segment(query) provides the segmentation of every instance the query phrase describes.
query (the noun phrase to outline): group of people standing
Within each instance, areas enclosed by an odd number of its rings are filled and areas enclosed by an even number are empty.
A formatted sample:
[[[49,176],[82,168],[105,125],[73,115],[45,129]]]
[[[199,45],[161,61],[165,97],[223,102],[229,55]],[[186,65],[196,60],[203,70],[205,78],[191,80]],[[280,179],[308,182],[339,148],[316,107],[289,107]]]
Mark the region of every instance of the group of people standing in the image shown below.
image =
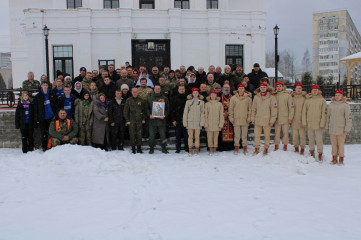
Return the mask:
[[[244,155],[248,153],[248,131],[251,123],[254,127],[254,156],[260,152],[260,138],[263,131],[265,140],[263,150],[265,156],[269,153],[271,127],[275,127],[274,151],[278,151],[282,136],[283,150],[286,151],[289,143],[289,129],[292,125],[294,151],[303,155],[305,151],[307,130],[310,154],[322,162],[323,154],[323,129],[329,132],[332,143],[333,164],[338,163],[343,164],[344,154],[344,143],[347,132],[351,129],[352,119],[350,108],[340,90],[336,91],[335,97],[328,107],[318,85],[313,85],[309,94],[303,91],[301,83],[296,83],[292,94],[286,93],[286,88],[282,82],[276,82],[275,89],[269,86],[267,75],[261,70],[258,64],[254,64],[254,68],[250,74],[244,74],[242,66],[237,66],[233,69],[229,66],[224,67],[224,74],[211,65],[207,74],[202,67],[196,71],[192,66],[187,69],[183,66],[175,72],[166,67],[162,73],[154,66],[150,75],[143,66],[138,73],[130,66],[115,70],[113,65],[101,69],[100,74],[95,70],[87,73],[85,68],[81,68],[79,76],[72,81],[69,76],[63,77],[61,72],[51,85],[46,79],[40,83],[35,81],[33,74],[29,73],[28,78],[23,85],[24,90],[19,101],[16,113],[16,125],[21,131],[24,153],[34,150],[34,127],[40,126],[43,150],[65,143],[91,145],[107,150],[124,150],[124,140],[128,135],[133,153],[142,153],[142,139],[149,138],[149,153],[153,155],[156,142],[156,136],[159,135],[162,152],[167,154],[167,137],[170,127],[174,127],[176,134],[176,153],[182,152],[181,142],[184,138],[184,149],[189,155],[198,154],[200,147],[200,136],[204,127],[207,137],[207,147],[211,156],[220,148],[226,150],[230,144],[236,155],[242,146]],[[38,92],[33,98],[31,93],[33,89]],[[317,146],[317,157],[315,153],[315,142]]]

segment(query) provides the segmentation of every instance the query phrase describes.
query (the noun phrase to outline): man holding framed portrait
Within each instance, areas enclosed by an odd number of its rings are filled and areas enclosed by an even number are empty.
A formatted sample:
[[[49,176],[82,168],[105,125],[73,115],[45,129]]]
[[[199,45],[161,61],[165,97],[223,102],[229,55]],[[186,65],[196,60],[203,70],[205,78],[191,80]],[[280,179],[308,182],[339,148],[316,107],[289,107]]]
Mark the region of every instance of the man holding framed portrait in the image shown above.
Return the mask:
[[[156,133],[159,132],[162,150],[163,153],[169,153],[166,148],[167,139],[166,138],[166,126],[167,122],[166,118],[169,114],[169,102],[168,98],[161,93],[161,89],[160,85],[155,85],[154,90],[154,95],[148,97],[147,115],[149,116],[149,141],[150,149],[149,153],[152,154],[154,153],[154,147],[156,143],[155,140]]]

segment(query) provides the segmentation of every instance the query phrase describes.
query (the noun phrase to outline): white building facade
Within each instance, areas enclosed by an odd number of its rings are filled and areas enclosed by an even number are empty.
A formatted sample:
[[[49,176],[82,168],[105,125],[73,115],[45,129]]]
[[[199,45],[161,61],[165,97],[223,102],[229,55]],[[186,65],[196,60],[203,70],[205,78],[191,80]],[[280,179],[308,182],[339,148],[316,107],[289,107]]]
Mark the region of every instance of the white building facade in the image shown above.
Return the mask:
[[[222,66],[226,64],[243,64],[245,71],[251,71],[253,63],[257,62],[263,67],[265,63],[265,55],[266,15],[263,9],[263,0],[250,1],[246,0],[26,0],[9,0],[11,21],[11,44],[13,75],[13,88],[19,87],[29,71],[33,71],[37,79],[46,72],[46,63],[44,37],[42,29],[45,24],[50,29],[49,36],[49,58],[50,80],[53,81],[56,70],[67,73],[74,77],[78,75],[80,67],[86,67],[88,71],[99,68],[99,66],[113,63],[117,69],[127,61],[136,68],[140,65],[164,67],[169,66],[173,69],[178,69],[181,65],[207,68],[209,65]]]

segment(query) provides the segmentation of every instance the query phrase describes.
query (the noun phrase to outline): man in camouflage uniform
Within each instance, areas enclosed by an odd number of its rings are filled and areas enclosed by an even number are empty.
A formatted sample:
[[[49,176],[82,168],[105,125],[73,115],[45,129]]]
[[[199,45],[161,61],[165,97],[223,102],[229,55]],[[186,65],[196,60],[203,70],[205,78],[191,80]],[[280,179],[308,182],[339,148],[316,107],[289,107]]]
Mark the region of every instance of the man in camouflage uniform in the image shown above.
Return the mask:
[[[78,126],[74,120],[72,119],[67,118],[67,114],[65,110],[61,109],[58,113],[58,117],[57,119],[53,119],[51,123],[50,124],[49,130],[49,134],[51,138],[51,143],[52,147],[54,147],[60,145],[69,143],[71,144],[75,144],[78,142],[78,138],[76,137],[78,133]]]
[[[40,87],[40,82],[38,80],[34,80],[34,74],[33,72],[29,72],[28,75],[28,80],[23,81],[22,86],[22,90],[30,92],[38,91]]]
[[[155,136],[158,130],[160,136],[162,151],[164,153],[169,153],[166,148],[166,141],[167,143],[166,134],[167,120],[166,118],[169,114],[169,107],[170,107],[168,98],[161,93],[161,88],[158,84],[154,88],[154,95],[148,98],[147,113],[147,117],[148,115],[150,119],[149,122],[149,141],[150,149],[149,153],[152,154],[154,153],[155,140]],[[164,116],[160,117],[157,117],[153,116],[153,102],[163,102],[165,103],[164,110]]]
[[[147,87],[147,80],[146,78],[142,78],[141,80],[140,78],[140,87],[138,87],[138,96],[143,100],[146,102],[147,102],[148,98],[153,95],[154,92],[153,91],[151,88]],[[145,123],[143,126],[143,138],[148,138],[149,136],[149,119],[147,118],[145,119]]]
[[[166,81],[166,80],[164,76],[160,76],[159,79],[159,83],[161,90],[161,94],[165,96],[169,101],[171,97],[172,89],[171,85],[167,84]]]
[[[146,104],[138,95],[138,88],[132,88],[132,97],[128,98],[126,101],[124,109],[124,117],[126,121],[126,126],[129,126],[130,143],[132,147],[132,153],[135,154],[136,152],[143,153],[141,149],[142,139],[142,126],[145,122],[145,118]],[[135,146],[137,146],[137,152],[135,147]]]
[[[136,85],[138,79],[137,78],[134,74],[133,76],[133,68],[130,66],[129,66],[126,68],[127,72],[127,77],[131,79],[132,79],[132,80],[134,84],[135,87],[135,83]]]
[[[87,72],[86,75],[82,81],[81,81],[83,89],[89,92],[90,90],[90,86],[91,82],[93,82],[92,74],[91,72]]]

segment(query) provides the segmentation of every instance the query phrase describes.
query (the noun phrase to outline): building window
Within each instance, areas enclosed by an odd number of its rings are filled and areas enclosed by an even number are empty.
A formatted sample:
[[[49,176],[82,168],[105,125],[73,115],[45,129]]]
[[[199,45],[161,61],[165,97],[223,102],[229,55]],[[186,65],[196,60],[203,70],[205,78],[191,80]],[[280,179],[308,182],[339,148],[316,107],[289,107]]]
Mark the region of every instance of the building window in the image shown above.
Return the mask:
[[[218,9],[218,0],[207,0],[207,9]]]
[[[78,8],[82,7],[82,0],[67,0],[67,8]]]
[[[104,8],[119,8],[119,0],[104,0]]]
[[[225,48],[225,64],[228,65],[232,66],[233,65],[243,65],[243,45],[226,45]]]
[[[155,5],[154,0],[140,0],[139,3],[139,8],[142,9],[154,9],[155,7]]]
[[[109,65],[114,65],[115,67],[115,61],[114,59],[112,60],[98,60],[98,65],[100,69],[101,66],[105,67],[106,70]]]
[[[189,0],[175,0],[174,3],[174,8],[188,9],[190,8],[189,4]]]
[[[61,45],[63,46],[53,46],[53,56],[54,76],[54,80],[56,77],[56,72],[59,71],[63,73],[64,74],[68,74],[72,79],[73,77],[73,46],[65,45]]]

